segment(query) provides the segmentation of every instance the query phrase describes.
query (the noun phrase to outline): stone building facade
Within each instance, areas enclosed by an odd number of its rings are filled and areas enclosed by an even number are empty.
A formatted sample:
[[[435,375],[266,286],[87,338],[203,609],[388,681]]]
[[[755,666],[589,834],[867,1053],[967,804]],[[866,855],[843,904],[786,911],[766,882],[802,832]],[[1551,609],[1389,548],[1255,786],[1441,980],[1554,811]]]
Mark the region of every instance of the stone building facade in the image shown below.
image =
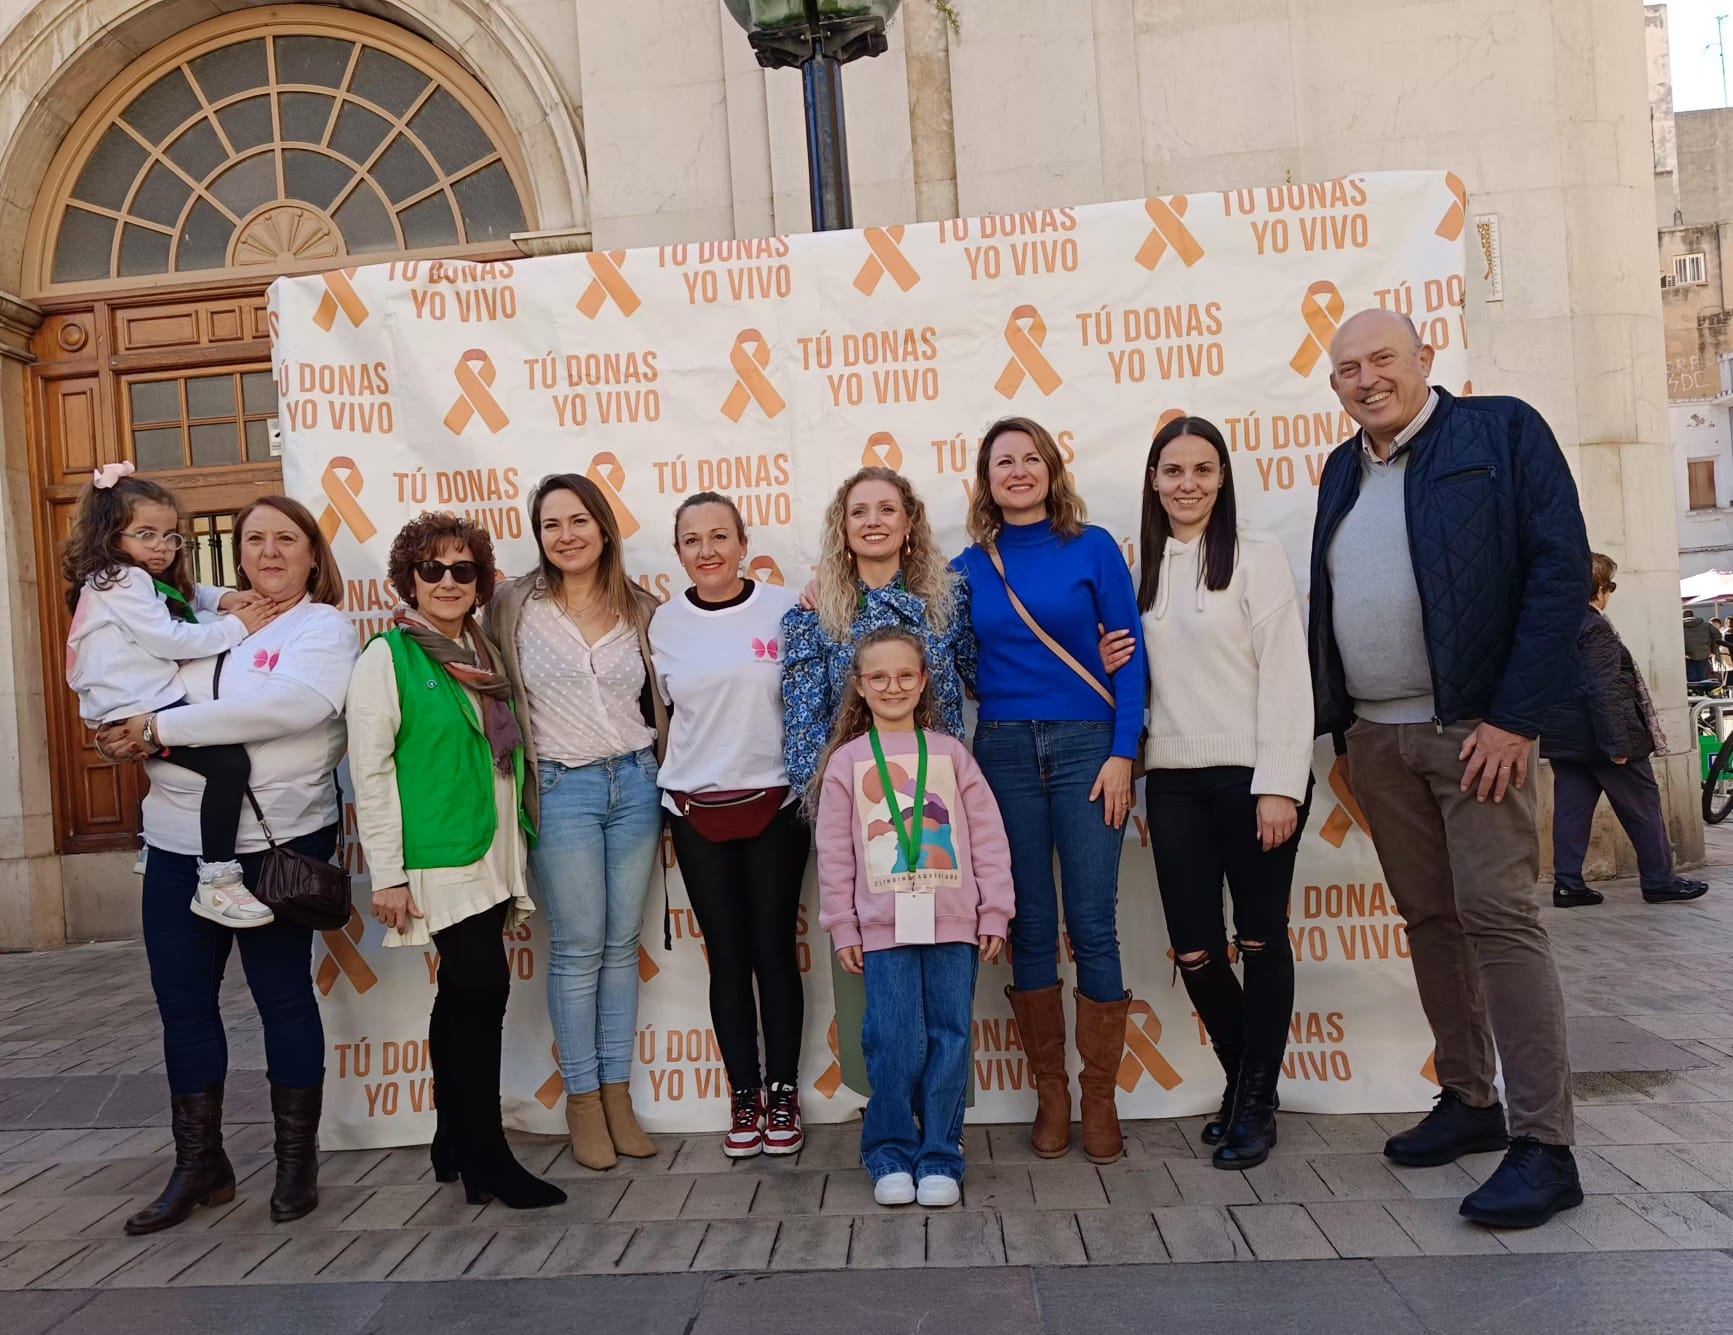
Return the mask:
[[[809,226],[799,78],[761,70],[719,0],[441,0],[262,5],[226,0],[0,0],[0,755],[0,946],[25,947],[135,931],[135,777],[96,762],[60,681],[54,546],[80,479],[95,461],[136,456],[186,497],[206,563],[219,562],[225,516],[276,479],[262,293],[271,276],[411,253],[514,254],[770,234]],[[857,222],[871,224],[1317,179],[1376,169],[1450,168],[1468,184],[1473,214],[1496,214],[1505,270],[1500,300],[1471,277],[1468,311],[1475,388],[1530,398],[1563,440],[1583,493],[1592,541],[1621,561],[1618,624],[1662,692],[1668,730],[1681,747],[1690,734],[1678,681],[1677,552],[1659,293],[1646,260],[1657,217],[1641,7],[1632,0],[1237,0],[959,0],[964,32],[951,36],[925,0],[907,0],[884,57],[851,65],[845,75]],[[1688,753],[1662,765],[1683,855],[1701,852]]]

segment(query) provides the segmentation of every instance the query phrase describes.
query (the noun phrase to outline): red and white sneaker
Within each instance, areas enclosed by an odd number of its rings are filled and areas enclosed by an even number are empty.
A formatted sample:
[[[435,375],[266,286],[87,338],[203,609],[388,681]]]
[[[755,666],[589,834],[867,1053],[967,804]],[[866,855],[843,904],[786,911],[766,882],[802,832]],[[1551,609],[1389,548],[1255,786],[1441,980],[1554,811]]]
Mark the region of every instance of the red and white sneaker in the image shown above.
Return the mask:
[[[728,1157],[737,1159],[758,1156],[765,1148],[765,1133],[766,1117],[762,1090],[754,1088],[734,1090],[732,1105],[732,1124],[724,1139],[723,1152]]]
[[[771,1155],[792,1155],[799,1152],[805,1140],[800,1118],[798,1092],[795,1086],[773,1082],[769,1088],[767,1112],[763,1141],[764,1153]]]

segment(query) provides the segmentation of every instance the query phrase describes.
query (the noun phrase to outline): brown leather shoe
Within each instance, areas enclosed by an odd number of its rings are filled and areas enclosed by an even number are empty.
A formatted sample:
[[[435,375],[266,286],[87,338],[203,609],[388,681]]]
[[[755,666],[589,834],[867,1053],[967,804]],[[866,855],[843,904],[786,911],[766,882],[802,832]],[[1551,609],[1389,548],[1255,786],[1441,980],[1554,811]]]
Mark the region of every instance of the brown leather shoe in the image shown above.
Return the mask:
[[[620,1155],[637,1158],[655,1157],[658,1148],[637,1122],[630,1095],[629,1084],[603,1084],[599,1091],[607,1129],[615,1151]]]
[[[198,1205],[212,1207],[233,1201],[236,1189],[236,1176],[223,1148],[221,1124],[224,1087],[220,1081],[193,1095],[171,1095],[171,1123],[176,1155],[169,1181],[157,1199],[125,1220],[124,1231],[128,1236],[141,1236],[174,1226],[186,1219]]]
[[[611,1139],[599,1091],[567,1096],[566,1117],[574,1160],[584,1167],[599,1171],[613,1168],[617,1162],[614,1145]]]
[[[318,1161],[317,1133],[322,1107],[322,1087],[296,1088],[271,1085],[271,1096],[275,1136],[276,1172],[275,1185],[269,1201],[270,1216],[273,1222],[289,1222],[311,1213],[318,1205],[317,1181]]]
[[[1058,1158],[1069,1152],[1071,1103],[1066,1061],[1065,1030],[1061,988],[1058,984],[1044,989],[1020,991],[1008,986],[1004,989],[1009,998],[1038,1096],[1038,1106],[1030,1137],[1033,1151],[1042,1158]]]
[[[1125,1153],[1117,1115],[1115,1088],[1124,1052],[1125,1028],[1131,995],[1128,990],[1118,1002],[1104,1003],[1092,1001],[1073,989],[1076,1008],[1076,1041],[1084,1065],[1079,1079],[1082,1093],[1081,1121],[1085,1154],[1092,1163],[1103,1164],[1117,1161]]]

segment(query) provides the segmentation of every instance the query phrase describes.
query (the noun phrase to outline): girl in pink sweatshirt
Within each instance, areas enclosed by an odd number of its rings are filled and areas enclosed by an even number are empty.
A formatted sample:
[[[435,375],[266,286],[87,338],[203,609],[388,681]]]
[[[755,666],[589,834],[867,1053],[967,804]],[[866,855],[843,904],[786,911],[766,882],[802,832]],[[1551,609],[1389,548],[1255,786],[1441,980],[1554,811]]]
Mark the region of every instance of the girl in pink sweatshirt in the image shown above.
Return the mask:
[[[997,804],[980,769],[964,745],[935,728],[929,680],[920,640],[904,629],[886,628],[864,636],[856,653],[852,683],[840,710],[829,750],[817,769],[823,781],[807,789],[818,852],[822,926],[829,932],[844,970],[864,975],[867,1001],[861,1038],[872,1090],[862,1127],[862,1158],[880,1205],[950,1206],[959,1200],[964,1167],[960,1142],[972,1055],[971,1022],[978,963],[998,959],[1014,909],[1009,847]]]

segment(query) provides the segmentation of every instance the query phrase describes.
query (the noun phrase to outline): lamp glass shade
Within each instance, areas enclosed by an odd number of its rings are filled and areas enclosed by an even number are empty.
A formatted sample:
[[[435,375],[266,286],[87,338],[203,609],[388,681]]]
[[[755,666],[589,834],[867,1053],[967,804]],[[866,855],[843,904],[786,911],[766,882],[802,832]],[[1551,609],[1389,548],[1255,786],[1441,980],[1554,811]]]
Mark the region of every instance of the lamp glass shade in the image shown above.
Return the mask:
[[[747,31],[766,31],[801,25],[806,21],[806,0],[723,0],[729,13]],[[888,21],[899,7],[901,0],[818,0],[817,9],[821,19],[838,19],[877,16]]]

